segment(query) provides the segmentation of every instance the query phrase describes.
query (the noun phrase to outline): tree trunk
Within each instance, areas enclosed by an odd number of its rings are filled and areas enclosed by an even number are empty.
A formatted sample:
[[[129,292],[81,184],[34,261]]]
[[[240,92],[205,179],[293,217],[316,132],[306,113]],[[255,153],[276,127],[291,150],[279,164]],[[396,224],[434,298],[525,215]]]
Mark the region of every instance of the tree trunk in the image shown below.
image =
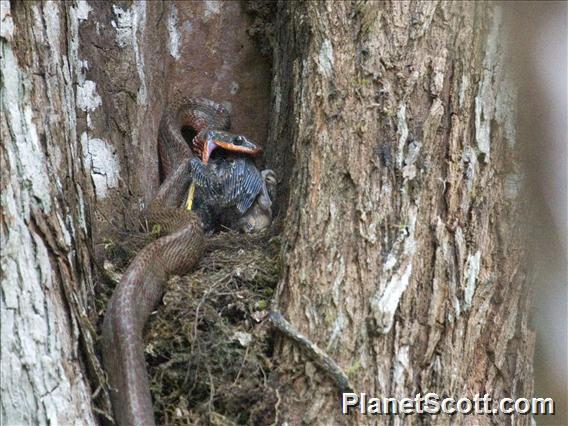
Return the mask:
[[[91,408],[91,390],[85,378],[85,364],[93,350],[93,341],[88,328],[87,309],[93,306],[93,285],[89,219],[85,191],[90,185],[81,162],[77,125],[75,84],[81,87],[78,51],[78,28],[81,9],[52,2],[41,4],[10,3],[3,0],[1,5],[2,93],[2,146],[1,150],[2,190],[1,238],[2,242],[2,289],[0,303],[2,319],[2,345],[1,416],[3,424],[95,424]]]
[[[270,80],[270,65],[261,57],[246,31],[249,20],[239,2],[97,2],[80,0],[66,3],[1,1],[2,83],[2,306],[2,386],[1,415],[6,424],[94,424],[94,411],[108,418],[110,408],[104,375],[96,354],[96,323],[101,320],[105,306],[95,306],[96,296],[107,290],[96,273],[103,264],[105,243],[119,237],[124,229],[139,229],[139,212],[154,196],[160,183],[157,149],[157,129],[165,102],[179,94],[208,97],[224,104],[232,113],[232,126],[262,144],[266,138]]]
[[[470,2],[279,2],[274,20],[272,99],[270,94],[269,65],[256,51],[245,30],[251,23],[237,2],[1,2],[2,85],[2,214],[2,287],[1,292],[2,346],[1,417],[6,424],[94,424],[97,409],[108,412],[103,373],[95,355],[95,327],[104,307],[95,305],[96,269],[106,239],[125,228],[136,228],[138,211],[154,196],[160,182],[156,145],[157,127],[164,104],[178,93],[214,98],[233,111],[233,127],[262,143],[267,133],[265,160],[282,180],[277,203],[283,228],[283,272],[276,304],[293,324],[329,353],[349,375],[356,391],[375,396],[409,397],[430,392],[458,397],[487,392],[494,397],[531,397],[533,334],[527,329],[528,295],[515,219],[520,209],[512,95],[503,68],[499,8]],[[275,353],[281,370],[278,422],[320,424],[367,422],[365,418],[341,416],[335,387],[287,339],[280,339]],[[420,417],[394,417],[393,423],[422,422]],[[449,423],[457,418],[439,417],[435,422]],[[456,420],[479,423],[479,417]],[[529,422],[529,417],[518,417],[513,422]]]
[[[532,396],[532,356],[535,336],[527,327],[529,300],[516,219],[521,207],[517,199],[518,166],[515,156],[513,94],[503,69],[500,8],[473,2],[356,2],[279,2],[274,51],[273,102],[268,156],[270,165],[283,175],[292,170],[281,203],[286,203],[284,238],[284,271],[279,286],[278,305],[290,322],[322,348],[327,351],[349,375],[356,391],[378,397],[409,397],[430,392],[458,398],[488,393],[494,398]],[[278,350],[283,388],[279,419],[294,424],[351,423],[355,418],[342,416],[335,386],[303,357],[299,348],[282,339]],[[435,422],[530,423],[530,417],[440,417]],[[394,424],[423,422],[419,416],[393,417]]]

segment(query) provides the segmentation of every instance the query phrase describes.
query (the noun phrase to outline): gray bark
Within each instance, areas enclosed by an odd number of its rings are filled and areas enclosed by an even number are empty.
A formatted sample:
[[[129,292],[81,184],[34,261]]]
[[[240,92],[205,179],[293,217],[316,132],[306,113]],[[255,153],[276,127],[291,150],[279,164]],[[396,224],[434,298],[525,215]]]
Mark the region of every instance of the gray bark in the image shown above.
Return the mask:
[[[527,325],[529,296],[515,219],[520,210],[513,105],[514,95],[503,69],[499,8],[471,2],[279,2],[274,24],[272,98],[269,92],[269,67],[255,52],[245,30],[248,22],[237,2],[33,3],[3,1],[2,6],[2,216],[2,315],[2,421],[8,424],[95,423],[90,395],[101,410],[110,409],[100,389],[104,380],[95,352],[93,323],[100,315],[93,305],[95,289],[94,267],[105,239],[119,229],[136,227],[138,212],[154,195],[160,182],[155,137],[163,104],[177,93],[211,97],[233,109],[233,126],[262,143],[270,120],[265,159],[281,178],[278,203],[284,240],[283,271],[276,304],[293,324],[329,353],[349,375],[357,390],[378,396],[408,397],[426,391],[460,397],[486,391],[494,397],[531,397],[533,336]],[[335,388],[291,342],[281,339],[276,352],[280,370],[279,421],[294,424],[366,423],[369,419],[340,417]],[[438,418],[425,422],[528,423],[530,418]],[[419,423],[420,417],[395,418],[387,421]]]
[[[458,398],[488,392],[493,398],[531,396],[534,334],[528,327],[529,296],[517,220],[522,207],[518,194],[518,165],[515,149],[514,93],[504,72],[500,7],[471,2],[360,2],[280,2],[276,27],[273,88],[274,98],[269,144],[269,165],[284,175],[290,170],[284,230],[284,271],[280,282],[278,306],[290,321],[331,355],[350,376],[356,391],[379,397],[410,397],[431,392]],[[282,397],[279,418],[292,424],[366,424],[370,418],[342,416],[334,384],[310,365],[300,350],[284,339],[280,347]],[[530,417],[439,417],[434,419],[396,416],[392,419],[378,418],[376,422],[410,423],[530,423]]]
[[[93,347],[91,336],[87,331],[87,308],[92,305],[93,284],[91,262],[89,227],[84,190],[88,183],[80,159],[81,148],[76,132],[77,119],[76,106],[81,101],[74,89],[74,84],[81,86],[80,63],[78,55],[78,28],[83,9],[81,5],[66,7],[55,3],[16,5],[3,1],[1,18],[2,80],[2,139],[1,158],[2,178],[1,259],[2,285],[0,304],[2,323],[2,346],[1,415],[3,424],[95,424],[91,408],[91,390],[85,379],[82,351]]]
[[[125,229],[139,229],[138,214],[155,194],[159,184],[157,129],[164,103],[177,95],[204,96],[223,103],[232,113],[232,125],[262,145],[266,136],[269,96],[269,65],[258,53],[246,31],[248,20],[239,2],[77,2],[2,2],[2,217],[2,394],[1,409],[2,421],[7,424],[94,424],[93,410],[108,416],[110,408],[105,391],[105,378],[96,355],[96,326],[105,308],[94,305],[95,293],[103,291],[95,266],[102,264],[104,244]]]

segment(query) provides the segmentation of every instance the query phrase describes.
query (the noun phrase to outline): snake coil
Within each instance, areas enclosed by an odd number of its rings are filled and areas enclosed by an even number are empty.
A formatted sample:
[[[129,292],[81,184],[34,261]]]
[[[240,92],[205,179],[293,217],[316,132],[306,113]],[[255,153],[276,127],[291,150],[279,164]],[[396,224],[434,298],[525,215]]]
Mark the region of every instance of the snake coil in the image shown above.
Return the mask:
[[[181,133],[182,126],[190,126],[197,132],[207,129],[227,130],[230,125],[229,115],[224,107],[205,98],[182,98],[171,106],[165,113],[161,121],[159,135],[159,152],[162,170],[166,178],[144,215],[149,224],[159,224],[161,231],[165,235],[144,247],[136,256],[127,269],[109,301],[103,324],[102,341],[103,362],[110,382],[112,406],[118,425],[155,425],[154,416],[144,355],[143,329],[149,316],[159,302],[164,292],[164,285],[170,275],[175,274],[181,275],[190,271],[202,256],[204,249],[204,234],[201,218],[193,212],[180,208],[192,179],[190,163],[196,160]],[[253,205],[251,214],[256,214],[259,206]]]

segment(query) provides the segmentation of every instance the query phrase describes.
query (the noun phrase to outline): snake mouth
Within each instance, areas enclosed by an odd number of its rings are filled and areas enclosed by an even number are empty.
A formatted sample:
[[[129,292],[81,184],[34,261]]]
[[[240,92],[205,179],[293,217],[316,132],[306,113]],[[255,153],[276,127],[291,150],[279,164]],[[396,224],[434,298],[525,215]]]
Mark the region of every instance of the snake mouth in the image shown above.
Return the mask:
[[[221,131],[206,131],[208,132],[198,134],[194,139],[192,143],[192,150],[201,160],[205,164],[207,164],[214,150],[219,148],[229,152],[247,155],[255,157],[262,153],[262,149],[244,136],[236,135]]]
[[[218,140],[214,140],[208,145],[213,145],[208,155],[210,155],[213,150],[217,148],[221,148],[231,152],[249,155],[252,156],[257,156],[262,153],[262,149],[251,143],[247,146],[243,145],[236,145],[233,143],[229,143],[222,141]]]

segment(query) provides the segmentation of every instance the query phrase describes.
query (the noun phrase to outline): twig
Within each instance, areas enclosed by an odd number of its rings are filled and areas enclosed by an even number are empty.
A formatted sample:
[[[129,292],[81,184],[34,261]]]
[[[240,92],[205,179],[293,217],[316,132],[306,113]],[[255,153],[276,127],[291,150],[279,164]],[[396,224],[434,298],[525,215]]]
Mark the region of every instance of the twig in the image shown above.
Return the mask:
[[[343,371],[331,357],[303,335],[277,311],[271,311],[269,315],[269,319],[273,326],[304,349],[314,361],[335,383],[342,393],[352,392],[352,387],[347,376]]]

